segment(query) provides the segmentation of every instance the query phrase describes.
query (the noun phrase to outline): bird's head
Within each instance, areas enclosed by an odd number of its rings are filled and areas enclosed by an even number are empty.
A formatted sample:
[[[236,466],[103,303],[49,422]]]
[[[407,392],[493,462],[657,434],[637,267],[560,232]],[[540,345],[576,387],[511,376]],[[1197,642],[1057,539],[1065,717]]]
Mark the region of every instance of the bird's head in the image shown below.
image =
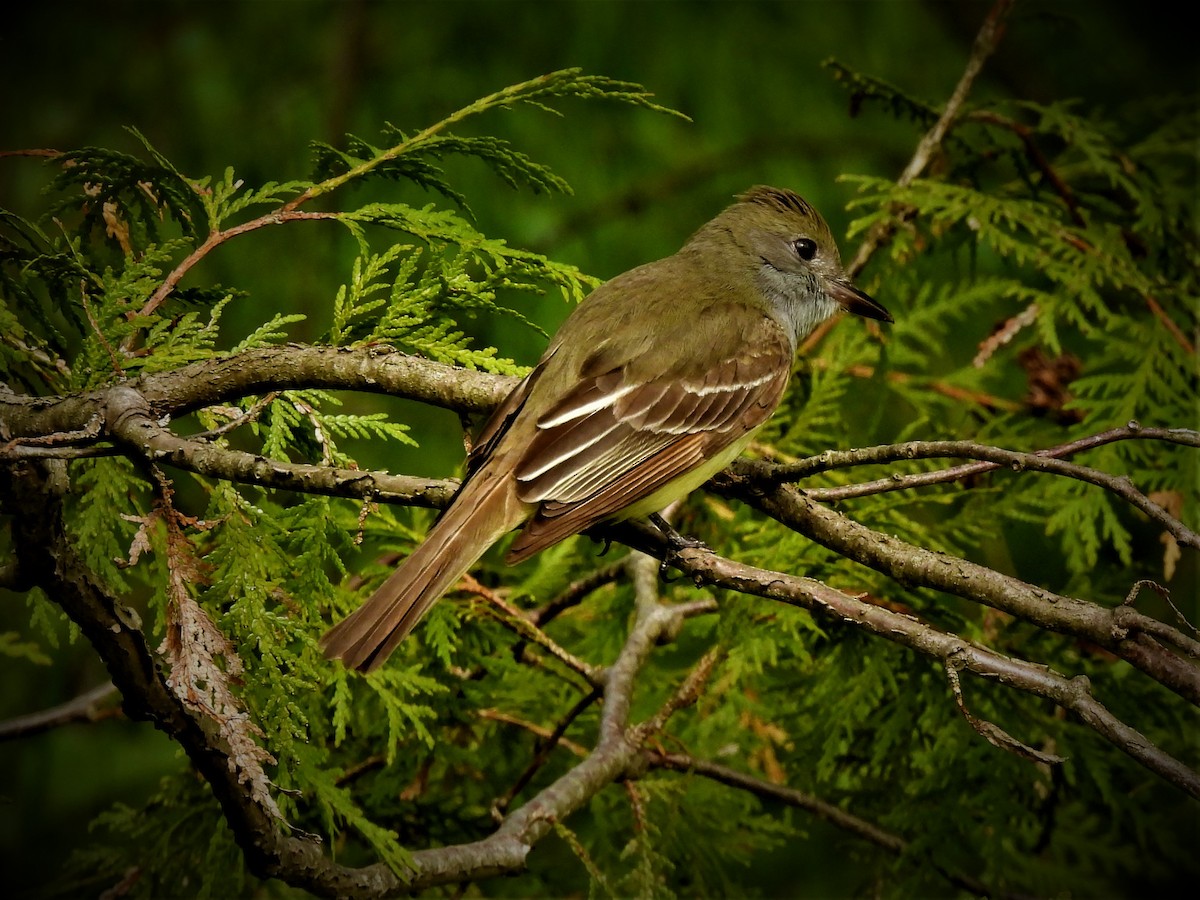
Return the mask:
[[[851,283],[841,264],[838,249],[826,222],[813,206],[791,191],[759,185],[738,196],[737,201],[693,236],[691,243],[704,247],[707,256],[728,257],[721,262],[752,275],[755,286],[770,310],[788,327],[797,343],[839,309],[888,323],[894,320],[883,306]]]

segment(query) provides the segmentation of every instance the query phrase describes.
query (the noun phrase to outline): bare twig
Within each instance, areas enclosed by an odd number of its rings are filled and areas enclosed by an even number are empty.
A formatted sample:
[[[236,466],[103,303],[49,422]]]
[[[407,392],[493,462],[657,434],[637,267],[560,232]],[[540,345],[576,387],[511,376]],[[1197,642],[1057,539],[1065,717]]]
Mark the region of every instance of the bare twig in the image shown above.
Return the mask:
[[[573,582],[556,596],[539,608],[527,611],[526,616],[533,624],[543,626],[566,610],[575,606],[597,589],[615,581],[626,571],[626,563],[624,559],[618,559]]]
[[[963,696],[959,674],[960,664],[958,654],[953,654],[944,661],[944,667],[957,707],[969,725],[994,746],[1006,750],[1030,761],[1047,765],[1062,764],[1064,758],[1037,750],[1021,742],[993,723],[976,717],[968,709]]]
[[[1066,462],[1058,458],[1099,444],[1093,439],[1083,445],[1079,442],[1033,453],[1008,450],[967,441],[920,441],[848,451],[831,451],[792,465],[759,464],[756,468],[746,467],[753,477],[776,483],[795,480],[800,475],[824,469],[901,460],[953,457],[978,459],[988,462],[986,466],[964,466],[938,473],[920,473],[939,477],[901,476],[843,488],[818,489],[805,492],[812,499],[823,502],[942,482],[979,473],[1007,466],[1015,471],[1031,470],[1068,477],[1098,486],[1115,494],[1158,523],[1181,544],[1200,549],[1200,536],[1138,490],[1127,477],[1111,475],[1096,469]],[[1146,429],[1130,426],[1105,432],[1109,439],[1151,438],[1200,447],[1200,432],[1184,429]]]
[[[336,781],[337,786],[344,786],[357,780],[368,772],[381,768],[387,764],[387,754],[378,753],[371,755],[359,762],[347,768]]]
[[[94,722],[109,718],[120,714],[120,707],[108,703],[117,693],[115,686],[110,682],[106,682],[66,702],[42,711],[12,718],[0,723],[0,741],[11,740],[44,732],[62,725],[78,722]]]
[[[462,577],[462,589],[483,598],[496,619],[523,639],[534,642],[569,668],[581,675],[593,686],[602,685],[604,678],[603,668],[594,666],[570,653],[527,619],[521,611],[510,604],[496,593],[480,583],[472,576],[468,574]]]
[[[232,238],[263,228],[293,221],[327,219],[337,219],[337,213],[315,212],[303,212],[285,207],[266,214],[248,222],[222,230],[214,231],[172,270],[138,312],[130,314],[130,318],[149,316],[165,301],[185,275],[214,249]],[[122,349],[128,351],[132,346],[134,334],[124,341]]]
[[[1122,606],[1133,607],[1142,589],[1148,587],[1157,593],[1175,614],[1181,625],[1194,635],[1200,636],[1200,629],[1191,623],[1180,609],[1172,601],[1170,591],[1162,585],[1147,579],[1143,579],[1134,583],[1123,602]],[[1200,652],[1191,652],[1193,656],[1200,655]],[[1200,651],[1200,646],[1196,646],[1195,650]]]
[[[921,458],[938,458],[960,454],[943,452],[948,445],[969,447],[980,446],[971,442],[935,442],[911,441],[898,444],[883,445],[846,451],[828,450],[816,456],[760,470],[760,476],[776,483],[795,480],[825,471],[861,465],[877,464]],[[1034,451],[1031,455],[1048,458],[1061,458],[1117,441],[1133,439],[1158,440],[1200,448],[1200,432],[1182,428],[1147,428],[1134,421],[1125,426],[1111,429],[1054,447]],[[999,468],[1004,463],[993,462],[959,467],[936,473],[921,473],[941,476],[943,480],[949,481]]]
[[[639,724],[634,730],[637,742],[642,743],[652,735],[662,730],[668,719],[677,711],[696,703],[715,666],[726,654],[726,649],[719,647],[713,647],[708,650],[692,668],[687,676],[677,689],[672,693],[651,718]]]
[[[27,447],[57,447],[88,443],[96,440],[102,435],[104,420],[104,416],[97,412],[85,423],[80,428],[68,431],[60,431],[48,434],[40,434],[15,437],[6,444],[5,448],[18,446]]]
[[[504,795],[493,804],[493,817],[500,821],[514,799],[525,787],[545,763],[553,749],[561,744],[565,746],[571,743],[563,739],[565,732],[583,712],[600,698],[602,692],[597,688],[580,698],[562,718],[553,730],[539,735],[541,739],[527,767]]]
[[[238,428],[257,420],[262,413],[279,395],[279,391],[272,391],[255,401],[250,408],[244,411],[234,408],[230,411],[230,420],[215,428],[188,436],[188,440],[199,441],[208,441],[232,432]]]
[[[19,459],[55,459],[68,460],[92,458],[116,455],[118,451],[110,446],[96,445],[85,447],[61,446],[30,446],[14,443],[0,446],[0,462]]]
[[[902,852],[908,844],[904,839],[805,792],[773,783],[726,766],[681,753],[667,753],[653,750],[645,752],[650,766],[700,775],[731,787],[746,791],[762,798],[805,810],[837,827],[888,851],[896,853]]]
[[[483,709],[478,712],[479,717],[516,726],[531,732],[544,740],[550,738],[554,733],[551,729],[506,713],[493,709]],[[561,746],[577,756],[584,757],[588,755],[589,749],[560,735],[555,742],[556,746]]]
[[[1194,355],[1196,351],[1195,345],[1187,337],[1177,323],[1173,321],[1156,299],[1150,295],[1145,295],[1144,299],[1148,307],[1164,326],[1183,350],[1190,355]]]
[[[1016,0],[996,0],[977,34],[967,63],[957,85],[948,99],[937,121],[919,142],[910,161],[896,181],[899,186],[906,186],[919,177],[936,157],[939,149],[960,115],[967,98],[986,62],[995,51],[1003,34],[1003,24]],[[860,273],[874,253],[890,239],[894,229],[884,222],[870,231],[846,270],[853,278]]]

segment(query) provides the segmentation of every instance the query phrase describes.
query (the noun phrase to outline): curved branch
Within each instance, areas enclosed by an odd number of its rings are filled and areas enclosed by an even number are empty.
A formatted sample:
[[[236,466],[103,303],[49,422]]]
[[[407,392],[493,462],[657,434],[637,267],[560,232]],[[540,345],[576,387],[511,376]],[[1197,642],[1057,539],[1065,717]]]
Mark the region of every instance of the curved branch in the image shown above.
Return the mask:
[[[708,550],[688,549],[672,554],[655,529],[634,522],[621,526],[622,538],[661,558],[666,558],[699,584],[707,584],[775,600],[830,615],[930,657],[1030,694],[1048,699],[1073,712],[1122,751],[1169,782],[1200,799],[1200,776],[1117,718],[1093,696],[1087,676],[1068,678],[1044,666],[1007,656],[932,627],[910,617],[879,607],[810,579],[754,567],[722,558]]]
[[[282,462],[254,454],[181,438],[158,424],[145,397],[131,387],[118,386],[110,391],[105,404],[109,418],[107,433],[130,452],[142,457],[199,474],[245,484],[331,496],[373,500],[429,508],[445,508],[458,488],[457,482],[317,465]]]
[[[107,682],[51,708],[13,718],[0,723],[0,742],[41,733],[60,726],[76,722],[94,722],[111,717],[119,711],[108,702],[118,693],[112,682]]]
[[[159,287],[138,312],[136,316],[145,317],[154,312],[168,297],[187,272],[219,245],[237,236],[264,227],[276,225],[296,220],[337,219],[339,214],[326,212],[302,212],[284,207],[245,223],[222,230],[214,231],[167,275]],[[128,350],[131,343],[131,338],[122,349]]]
[[[879,493],[946,481],[1005,467],[1018,471],[1031,470],[1073,478],[1105,489],[1117,495],[1158,523],[1181,544],[1200,550],[1200,536],[1138,490],[1126,476],[1115,476],[1096,469],[1062,461],[1059,457],[1115,440],[1137,438],[1156,439],[1200,448],[1200,433],[1189,429],[1143,428],[1132,424],[1123,429],[1114,429],[1092,438],[1044,451],[1029,452],[1013,451],[968,441],[918,441],[845,451],[831,451],[788,465],[743,463],[742,469],[751,477],[775,484],[820,471],[856,465],[873,464],[903,460],[953,457],[983,460],[986,464],[959,467],[941,472],[887,478],[863,484],[837,488],[805,490],[806,497],[822,502]]]
[[[563,612],[577,605],[590,594],[601,587],[614,582],[627,570],[627,560],[622,558],[597,569],[570,584],[557,595],[541,607],[527,611],[526,616],[534,625],[543,626],[551,621]]]
[[[1049,630],[1085,638],[1116,654],[1194,704],[1200,705],[1200,671],[1139,631],[1139,619],[1157,622],[1153,627],[1159,632],[1169,627],[1136,613],[1138,622],[1129,617],[1131,610],[1118,612],[1078,599],[1059,595],[969,561],[936,553],[875,531],[808,499],[803,493],[787,486],[766,490],[741,474],[745,470],[740,462],[708,484],[722,495],[741,499],[800,534],[851,559],[890,576],[903,584],[929,587],[1009,613]],[[1189,639],[1178,634],[1182,646]]]
[[[216,359],[197,362],[171,371],[147,374],[100,389],[57,397],[36,397],[0,392],[0,420],[5,424],[4,440],[25,439],[65,432],[82,432],[97,415],[103,417],[111,392],[130,388],[145,397],[152,419],[172,418],[210,406],[272,391],[305,388],[345,389],[390,394],[469,414],[489,412],[516,383],[516,378],[463,369],[396,352],[384,346],[349,348],[293,345],[254,349]]]
[[[650,766],[699,775],[740,790],[744,790],[761,798],[808,811],[826,822],[893,853],[902,853],[908,841],[846,811],[799,790],[772,783],[726,766],[684,754],[649,750],[646,755]]]
[[[790,482],[826,471],[862,465],[887,463],[922,458],[939,458],[967,455],[958,451],[982,447],[991,450],[1000,449],[968,441],[911,441],[842,451],[827,450],[815,456],[762,468],[759,477],[774,483]],[[1145,427],[1134,421],[1125,426],[1111,429],[1073,441],[1027,454],[1041,458],[1061,458],[1121,440],[1134,439],[1160,440],[1200,448],[1200,432],[1191,429]],[[939,480],[946,481],[993,470],[1012,461],[989,462],[958,467],[941,472],[919,474],[939,476]]]

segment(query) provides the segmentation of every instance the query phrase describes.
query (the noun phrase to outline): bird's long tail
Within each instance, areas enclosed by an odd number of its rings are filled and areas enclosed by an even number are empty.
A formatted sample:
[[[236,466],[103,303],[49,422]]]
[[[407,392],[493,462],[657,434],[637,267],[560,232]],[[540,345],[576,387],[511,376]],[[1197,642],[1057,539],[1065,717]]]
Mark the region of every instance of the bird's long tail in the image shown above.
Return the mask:
[[[346,666],[368,673],[380,666],[440,596],[470,568],[492,543],[521,523],[527,511],[517,499],[510,479],[496,476],[486,467],[471,478],[422,543],[361,607],[327,632],[320,641],[328,659],[340,658]]]

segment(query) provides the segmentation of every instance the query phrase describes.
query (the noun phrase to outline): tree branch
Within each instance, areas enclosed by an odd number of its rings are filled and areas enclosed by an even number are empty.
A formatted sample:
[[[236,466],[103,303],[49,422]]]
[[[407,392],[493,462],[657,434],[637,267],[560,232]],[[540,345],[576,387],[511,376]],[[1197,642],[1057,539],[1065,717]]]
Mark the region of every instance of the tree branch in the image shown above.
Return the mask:
[[[1092,694],[1087,676],[1068,678],[1044,666],[1006,656],[887,609],[876,606],[815,581],[734,562],[706,550],[686,549],[676,554],[666,548],[660,535],[648,525],[627,522],[622,528],[622,539],[652,554],[667,559],[697,583],[711,585],[771,599],[827,614],[947,664],[952,658],[960,668],[1025,692],[1048,699],[1074,712],[1093,729],[1144,766],[1200,800],[1200,776],[1111,714]]]
[[[743,500],[793,530],[849,558],[892,577],[903,584],[926,586],[998,609],[1053,631],[1087,639],[1128,661],[1191,702],[1200,706],[1200,672],[1144,634],[1129,635],[1139,626],[1123,614],[1079,599],[1059,595],[970,561],[932,552],[870,529],[837,512],[818,505],[793,488],[784,486],[764,491],[751,477],[746,478],[744,464],[739,462],[708,484],[720,494]],[[1142,616],[1158,633],[1169,626]],[[1185,645],[1188,639],[1179,634],[1176,646]]]
[[[385,347],[346,348],[291,345],[280,347],[258,348],[219,358],[195,363],[170,371],[147,374],[105,388],[55,397],[35,397],[0,391],[0,420],[8,431],[1,435],[6,441],[83,430],[98,415],[104,417],[110,392],[129,388],[144,396],[152,419],[174,418],[214,404],[224,404],[248,396],[299,388],[349,389],[405,397],[460,412],[476,414],[490,411],[516,383],[516,378],[468,370],[399,353]]]
[[[936,156],[939,148],[961,114],[963,106],[986,62],[995,51],[1003,34],[1004,22],[1016,0],[996,0],[976,36],[968,61],[958,82],[946,103],[939,118],[919,142],[909,162],[897,180],[897,185],[902,187],[909,184],[921,175]],[[890,239],[895,227],[881,223],[871,230],[846,269],[852,279],[861,272],[874,253]]]
[[[117,694],[116,687],[110,682],[106,682],[66,702],[45,710],[16,717],[0,723],[0,742],[41,733],[63,725],[78,722],[94,722],[111,717],[120,711],[108,702]]]
[[[141,394],[129,387],[116,387],[109,394],[105,404],[109,417],[108,434],[129,452],[143,458],[207,476],[234,482],[322,495],[372,500],[428,508],[445,508],[458,488],[457,482],[318,465],[281,462],[258,455],[181,438],[158,424],[151,414],[149,404]]]
[[[509,604],[495,592],[488,589],[468,573],[463,578],[463,589],[484,599],[496,619],[524,640],[531,641],[585,679],[593,687],[601,685],[604,680],[603,668],[595,666],[569,652],[533,623],[518,609]]]
[[[914,441],[899,444],[846,451],[830,451],[792,465],[742,463],[742,469],[755,478],[771,483],[795,480],[797,471],[806,474],[824,469],[901,460],[954,457],[984,460],[988,465],[958,467],[938,473],[921,473],[929,477],[914,476],[882,479],[845,488],[806,490],[805,495],[817,501],[838,500],[946,481],[1008,466],[1015,471],[1032,470],[1068,477],[1098,486],[1115,494],[1158,523],[1181,544],[1200,550],[1200,536],[1138,490],[1127,477],[1111,475],[1099,470],[1062,461],[1059,457],[1084,449],[1079,442],[1033,453],[1007,450],[967,441]],[[1128,427],[1107,432],[1109,441],[1134,438],[1152,438],[1200,448],[1200,433],[1189,429],[1145,429]],[[1094,441],[1085,446],[1098,446]]]

